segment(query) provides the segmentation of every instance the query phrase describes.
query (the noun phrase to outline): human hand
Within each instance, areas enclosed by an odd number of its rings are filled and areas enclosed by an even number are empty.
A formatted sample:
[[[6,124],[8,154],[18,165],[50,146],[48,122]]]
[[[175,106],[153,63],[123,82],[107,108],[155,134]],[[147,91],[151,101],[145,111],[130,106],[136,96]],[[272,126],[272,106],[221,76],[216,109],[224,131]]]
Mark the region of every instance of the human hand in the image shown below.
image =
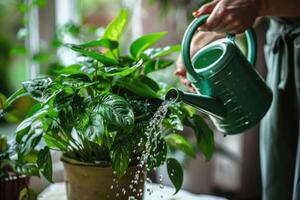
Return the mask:
[[[252,27],[256,18],[259,14],[260,10],[260,0],[213,0],[213,1],[204,5],[199,9],[192,14],[196,17],[198,17],[203,14],[210,14],[205,24],[204,24],[199,28],[203,30],[213,31],[221,33],[240,33],[244,32],[246,28]]]
[[[196,52],[207,44],[211,42],[224,37],[224,35],[222,34],[217,33],[213,32],[197,32],[193,38],[192,40],[191,47],[191,56],[193,56]],[[188,90],[191,92],[195,92],[195,90],[192,86],[190,82],[188,80],[186,76],[186,69],[183,62],[182,57],[183,56],[179,56],[176,63],[176,68],[175,75],[179,77],[181,83],[188,87]]]

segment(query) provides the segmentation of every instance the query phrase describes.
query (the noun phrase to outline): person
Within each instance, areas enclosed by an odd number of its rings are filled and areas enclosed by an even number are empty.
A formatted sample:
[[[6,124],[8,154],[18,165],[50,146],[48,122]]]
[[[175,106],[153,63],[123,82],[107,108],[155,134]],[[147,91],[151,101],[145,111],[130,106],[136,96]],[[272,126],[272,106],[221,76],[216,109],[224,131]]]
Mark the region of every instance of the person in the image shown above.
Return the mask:
[[[203,31],[212,31],[216,33],[212,33],[199,32],[194,38],[192,44],[191,54],[208,43],[216,39],[221,37],[219,33],[243,33],[247,28],[252,27],[257,18],[263,16],[269,16],[270,22],[266,37],[267,41],[264,50],[268,73],[266,82],[272,90],[273,94],[273,99],[272,104],[268,112],[261,122],[260,133],[260,151],[262,182],[262,200],[287,200],[287,199],[300,200],[300,148],[299,125],[300,91],[300,0],[215,0],[204,5],[198,10],[193,13],[196,18],[203,14],[211,13],[205,24],[198,28]],[[180,77],[181,82],[189,87],[189,90],[194,91],[186,77],[186,71],[180,58],[177,62],[177,69],[175,74]]]

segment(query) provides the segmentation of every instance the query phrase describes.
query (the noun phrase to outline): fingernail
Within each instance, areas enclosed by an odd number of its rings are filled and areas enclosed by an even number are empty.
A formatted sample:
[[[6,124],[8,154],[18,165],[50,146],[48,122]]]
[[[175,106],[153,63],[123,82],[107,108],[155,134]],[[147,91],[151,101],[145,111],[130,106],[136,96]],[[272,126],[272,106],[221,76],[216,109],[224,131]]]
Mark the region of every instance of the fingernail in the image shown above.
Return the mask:
[[[200,11],[198,10],[196,11],[195,11],[192,13],[194,17],[198,17],[200,13]]]

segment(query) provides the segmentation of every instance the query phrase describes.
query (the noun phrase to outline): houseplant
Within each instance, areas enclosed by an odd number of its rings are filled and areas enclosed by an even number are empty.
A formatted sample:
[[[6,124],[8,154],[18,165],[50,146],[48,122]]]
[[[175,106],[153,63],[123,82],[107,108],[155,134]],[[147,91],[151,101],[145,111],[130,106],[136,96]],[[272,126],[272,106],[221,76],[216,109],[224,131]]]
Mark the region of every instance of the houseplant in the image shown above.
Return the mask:
[[[178,45],[155,48],[151,47],[165,36],[165,32],[154,33],[142,36],[130,44],[130,55],[121,55],[119,42],[127,21],[127,12],[123,9],[118,16],[108,25],[101,39],[77,45],[68,43],[68,47],[82,56],[80,61],[70,66],[53,69],[56,75],[45,77],[23,82],[23,87],[6,100],[4,114],[16,99],[26,95],[30,96],[37,101],[29,112],[26,119],[18,126],[16,139],[19,148],[18,161],[38,169],[40,173],[52,182],[52,170],[50,149],[61,151],[66,173],[68,195],[69,199],[102,199],[115,197],[126,199],[131,195],[141,200],[143,193],[143,186],[146,172],[166,163],[169,176],[177,191],[181,188],[183,177],[182,167],[177,160],[169,155],[167,150],[178,149],[195,158],[195,150],[186,137],[178,133],[183,130],[183,124],[191,127],[195,133],[197,145],[207,160],[211,158],[214,148],[213,134],[202,118],[197,115],[194,110],[180,103],[172,103],[163,102],[164,96],[169,87],[161,85],[147,76],[149,73],[166,68],[174,62],[165,57],[179,50]],[[24,159],[29,156],[36,157],[31,163]]]
[[[14,144],[13,146],[13,141],[8,143],[6,135],[0,135],[0,192],[0,199],[3,200],[19,199],[24,200],[22,199],[32,200],[36,199],[36,195],[29,187],[29,181],[30,177],[25,175],[26,174],[21,174],[22,168],[17,161],[12,158],[16,153],[16,150]]]

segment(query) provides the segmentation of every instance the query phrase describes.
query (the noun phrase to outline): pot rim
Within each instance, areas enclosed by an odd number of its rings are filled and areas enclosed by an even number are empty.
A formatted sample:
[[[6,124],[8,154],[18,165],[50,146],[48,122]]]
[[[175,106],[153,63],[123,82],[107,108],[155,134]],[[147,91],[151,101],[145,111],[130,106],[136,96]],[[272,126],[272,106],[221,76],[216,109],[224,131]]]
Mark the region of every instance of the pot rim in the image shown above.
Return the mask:
[[[97,161],[100,163],[92,163],[79,161],[75,159],[69,157],[65,154],[62,154],[61,158],[60,159],[62,162],[71,165],[87,167],[99,167],[108,168],[112,168],[112,165],[110,161]],[[138,164],[136,163],[130,163],[128,167],[129,168],[138,167]]]
[[[93,167],[111,167],[111,163],[108,161],[99,161],[99,163],[92,163],[79,161],[75,159],[71,158],[64,154],[63,153],[60,159],[62,162],[67,164],[80,166]]]

